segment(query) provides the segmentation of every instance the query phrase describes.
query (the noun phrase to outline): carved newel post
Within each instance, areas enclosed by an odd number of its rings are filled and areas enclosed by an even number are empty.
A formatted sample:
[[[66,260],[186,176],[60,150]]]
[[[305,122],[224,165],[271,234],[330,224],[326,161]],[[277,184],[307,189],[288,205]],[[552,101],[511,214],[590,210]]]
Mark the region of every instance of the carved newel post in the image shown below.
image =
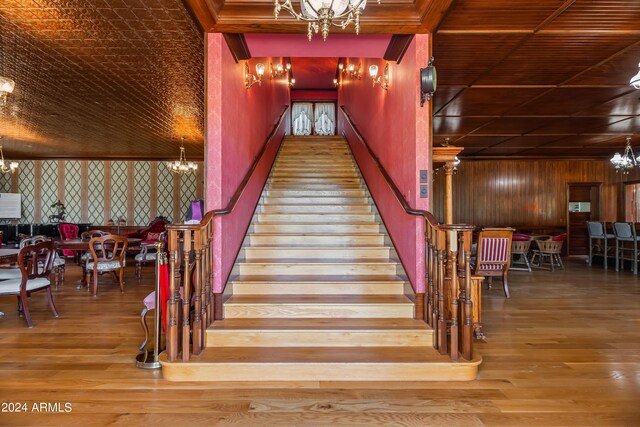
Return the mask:
[[[444,166],[445,176],[445,224],[453,224],[453,181],[454,167],[453,162],[446,162]]]

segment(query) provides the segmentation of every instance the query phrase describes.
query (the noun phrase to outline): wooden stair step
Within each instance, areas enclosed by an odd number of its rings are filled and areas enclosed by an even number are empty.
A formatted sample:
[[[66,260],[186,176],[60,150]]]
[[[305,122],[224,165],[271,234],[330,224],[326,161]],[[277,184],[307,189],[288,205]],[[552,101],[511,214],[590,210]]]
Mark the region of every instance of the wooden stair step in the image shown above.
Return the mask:
[[[270,189],[265,190],[263,196],[274,197],[351,197],[366,197],[366,193],[364,189],[360,188],[361,189],[329,189],[325,190],[307,189],[284,189],[280,190]]]
[[[480,357],[471,362],[451,362],[448,356],[440,354],[431,347],[393,347],[293,347],[289,348],[277,347],[228,347],[218,348],[214,351],[206,351],[187,362],[167,362],[165,353],[161,355],[164,379],[171,381],[468,381],[476,379]]]
[[[433,346],[433,330],[420,320],[402,318],[398,319],[283,319],[279,318],[253,319],[237,319],[232,318],[214,322],[206,332],[206,347],[213,347],[310,347],[411,346]]]
[[[261,259],[277,259],[284,258],[295,259],[299,258],[304,259],[334,259],[338,257],[345,260],[352,260],[378,258],[388,257],[390,253],[390,248],[382,246],[374,247],[361,247],[357,246],[343,247],[316,247],[296,246],[284,247],[280,246],[260,247],[253,246],[244,248],[244,252],[246,260]]]
[[[335,224],[337,223],[321,224],[316,223],[310,224],[301,223],[295,224],[259,222],[258,222],[253,224],[253,231],[256,233],[275,233],[279,234],[290,233],[320,234],[327,233],[342,233],[346,234],[367,233],[379,233],[380,229],[380,225],[375,223],[365,222],[367,223],[360,223],[354,222],[346,224]]]
[[[264,203],[258,207],[258,212],[262,212],[267,213],[271,212],[276,213],[335,213],[350,212],[367,213],[372,212],[372,206],[369,204],[307,204],[286,204]]]
[[[316,275],[330,272],[337,275],[368,274],[375,274],[392,275],[397,273],[397,262],[382,260],[360,260],[356,261],[330,260],[282,259],[277,260],[269,259],[253,259],[249,262],[238,262],[239,274],[244,275],[281,275],[285,274],[306,275]]]
[[[336,245],[361,245],[382,246],[385,242],[385,235],[381,233],[361,234],[288,234],[280,233],[278,234],[254,233],[249,234],[250,243],[252,246],[275,245],[306,245],[311,246]]]
[[[226,301],[223,307],[225,318],[414,318],[414,304],[405,295],[270,295],[234,295]]]
[[[323,223],[337,223],[368,222],[375,222],[376,218],[375,213],[329,213],[325,214],[321,213],[258,213],[257,218],[259,222],[279,222],[298,223],[302,222],[307,223],[312,223],[316,222]]]
[[[394,275],[384,276],[357,275],[345,276],[328,275],[306,276],[287,275],[257,276],[246,276],[237,276],[230,280],[234,295],[259,294],[284,295],[288,294],[321,295],[363,294],[378,295],[404,294],[404,280]]]
[[[263,195],[263,204],[294,204],[292,205],[300,204],[313,205],[315,206],[320,205],[343,204],[363,204],[370,203],[368,197],[347,197],[329,196],[309,197],[305,196],[291,197],[276,197],[272,196],[264,197]]]

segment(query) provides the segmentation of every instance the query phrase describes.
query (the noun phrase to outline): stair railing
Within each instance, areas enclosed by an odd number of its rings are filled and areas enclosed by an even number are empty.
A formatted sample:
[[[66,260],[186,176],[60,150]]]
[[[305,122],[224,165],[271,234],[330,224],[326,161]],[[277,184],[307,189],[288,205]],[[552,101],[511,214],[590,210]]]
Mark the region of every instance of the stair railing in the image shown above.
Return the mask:
[[[232,212],[243,194],[254,172],[271,142],[284,124],[288,107],[286,105],[276,123],[233,196],[225,208],[207,212],[199,224],[170,224],[166,226],[168,234],[169,274],[169,298],[167,306],[166,353],[167,361],[173,362],[179,359],[187,362],[192,355],[199,355],[204,350],[206,330],[215,319],[221,318],[222,297],[221,293],[214,293],[214,272],[216,268],[214,253],[214,218]]]
[[[425,275],[425,294],[416,293],[416,317],[425,320],[434,330],[434,347],[442,354],[448,354],[452,360],[473,360],[473,337],[474,327],[473,314],[471,260],[472,236],[473,226],[464,224],[448,225],[439,224],[431,212],[413,209],[408,203],[388,173],[355,125],[344,106],[340,106],[347,125],[355,137],[366,150],[398,202],[407,214],[424,218],[426,224],[425,231],[426,256]],[[347,135],[343,130],[343,136],[348,139]]]

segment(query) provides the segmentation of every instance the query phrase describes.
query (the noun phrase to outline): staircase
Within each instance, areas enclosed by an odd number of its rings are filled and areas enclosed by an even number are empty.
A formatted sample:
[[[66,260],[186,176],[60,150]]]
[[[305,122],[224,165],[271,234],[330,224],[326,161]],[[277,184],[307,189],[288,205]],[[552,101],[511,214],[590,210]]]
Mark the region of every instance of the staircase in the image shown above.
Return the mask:
[[[411,287],[404,278],[404,273],[344,139],[336,137],[286,137],[268,181],[227,288],[232,291],[232,295],[224,304],[224,320],[214,322],[207,332],[205,351],[188,362],[163,363],[163,374],[166,379],[178,381],[391,381],[468,380],[476,379],[478,361],[467,363],[453,362],[433,349],[433,331],[423,321],[414,319],[414,304],[404,293]]]

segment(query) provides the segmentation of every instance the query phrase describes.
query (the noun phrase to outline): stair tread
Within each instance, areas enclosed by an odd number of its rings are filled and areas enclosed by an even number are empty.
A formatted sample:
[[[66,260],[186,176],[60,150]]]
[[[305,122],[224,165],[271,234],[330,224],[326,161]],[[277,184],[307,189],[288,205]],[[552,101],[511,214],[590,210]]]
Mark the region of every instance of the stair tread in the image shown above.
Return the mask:
[[[317,363],[347,363],[351,364],[360,363],[366,364],[371,363],[377,364],[392,363],[442,363],[448,365],[454,363],[459,364],[465,362],[451,362],[449,356],[440,354],[431,346],[419,347],[409,347],[403,346],[401,347],[219,347],[212,351],[206,351],[197,356],[192,356],[190,364],[197,363],[283,363],[294,364]]]
[[[238,318],[232,318],[214,322],[207,331],[259,330],[304,331],[338,331],[342,330],[355,331],[367,331],[412,330],[429,331],[433,330],[423,321],[410,318],[377,318],[373,319],[359,318],[346,318],[342,319],[332,318]]]
[[[365,264],[369,265],[382,264],[397,264],[398,262],[390,259],[370,258],[366,258],[355,260],[340,258],[331,259],[317,258],[291,258],[269,259],[256,258],[251,260],[250,262],[242,261],[241,264],[318,264]]]
[[[234,282],[263,282],[268,283],[272,282],[315,283],[350,283],[373,282],[406,282],[401,277],[393,275],[303,275],[238,275],[231,280]]]
[[[248,294],[246,295],[232,295],[225,303],[225,305],[244,304],[249,304],[253,305],[262,304],[270,305],[277,304],[291,304],[296,305],[300,304],[329,305],[336,306],[358,304],[382,304],[386,305],[405,304],[414,304],[404,295],[382,294],[384,295],[352,295],[348,294],[336,295],[317,295],[295,294],[274,295],[268,294]]]

